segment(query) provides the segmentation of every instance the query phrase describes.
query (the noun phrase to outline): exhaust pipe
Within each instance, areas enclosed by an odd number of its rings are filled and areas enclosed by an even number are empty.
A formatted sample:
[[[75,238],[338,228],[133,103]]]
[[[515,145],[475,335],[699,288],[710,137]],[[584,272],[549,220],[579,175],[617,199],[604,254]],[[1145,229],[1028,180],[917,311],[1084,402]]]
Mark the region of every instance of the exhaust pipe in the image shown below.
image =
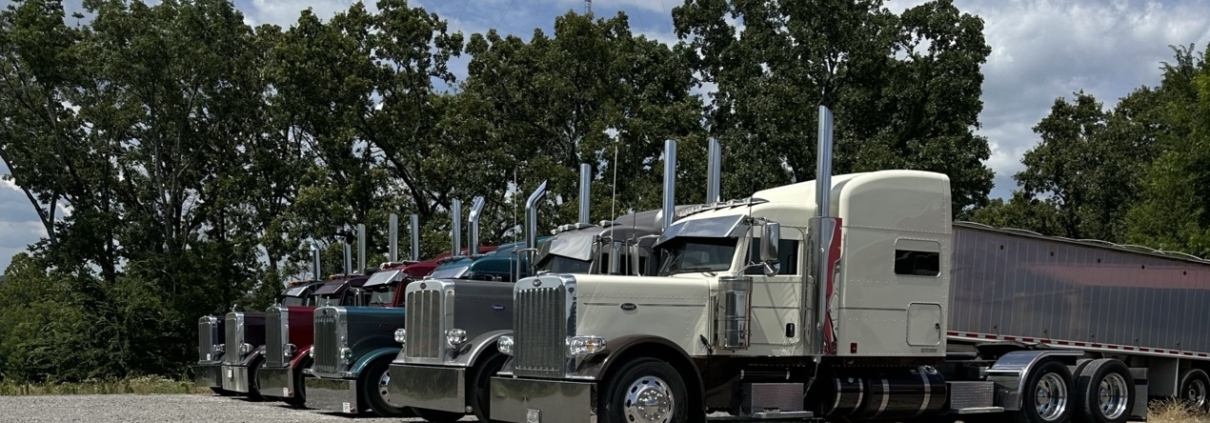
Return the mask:
[[[484,198],[481,196],[476,196],[473,200],[468,219],[470,226],[469,243],[469,256],[473,257],[478,254],[479,246],[479,222],[481,215],[481,210],[484,205]]]
[[[358,224],[358,274],[365,274],[366,264],[366,230],[364,224]]]
[[[413,261],[420,261],[420,227],[417,213],[410,216],[411,224],[411,256]]]
[[[352,257],[352,247],[349,241],[349,234],[346,232],[343,238],[344,256],[344,274],[347,277],[352,274],[352,268],[353,264]]]
[[[312,268],[314,276],[314,280],[317,281],[323,280],[321,274],[321,259],[320,250],[317,243],[312,240],[311,245],[312,260],[313,258]]]
[[[817,173],[815,185],[816,197],[816,217],[812,219],[813,247],[810,251],[814,262],[813,277],[817,290],[813,304],[816,313],[813,340],[814,352],[819,356],[835,354],[826,336],[829,330],[828,316],[830,283],[833,275],[833,257],[831,257],[831,247],[840,223],[838,219],[830,215],[832,149],[833,137],[833,116],[827,106],[820,105],[819,112],[817,151]]]
[[[709,144],[707,171],[708,173],[706,204],[712,204],[720,201],[721,193],[720,194],[721,164],[721,148],[717,139],[711,138]]]
[[[675,189],[676,167],[677,163],[676,154],[676,141],[672,140],[666,140],[665,145],[664,187],[663,206],[663,224],[662,228],[665,230],[673,223],[675,211]]]
[[[389,262],[394,263],[398,261],[398,215],[395,213],[391,213],[389,219]]]
[[[526,204],[526,222],[525,226],[526,234],[526,266],[527,274],[531,275],[534,273],[534,269],[537,250],[537,204],[545,197],[547,181],[543,181],[537,188],[528,198]],[[516,279],[520,279],[520,274]]]
[[[591,172],[591,165],[587,163],[583,163],[580,167],[580,187],[579,224],[590,224],[590,205],[591,201],[590,194],[592,177]]]
[[[461,246],[461,201],[457,199],[454,199],[452,205],[452,230],[451,234],[452,242],[453,243],[451,257],[459,257],[462,249]]]

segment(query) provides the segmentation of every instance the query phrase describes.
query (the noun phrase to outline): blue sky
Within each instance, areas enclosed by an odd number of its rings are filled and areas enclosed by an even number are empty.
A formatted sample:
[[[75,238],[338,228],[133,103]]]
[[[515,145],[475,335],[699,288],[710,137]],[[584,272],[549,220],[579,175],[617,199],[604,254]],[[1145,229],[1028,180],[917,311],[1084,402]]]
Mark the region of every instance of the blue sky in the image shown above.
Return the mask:
[[[956,5],[965,12],[981,16],[985,22],[985,34],[993,51],[983,69],[985,77],[980,133],[990,139],[994,154],[987,163],[997,172],[993,197],[1006,197],[1015,186],[1010,176],[1021,169],[1020,156],[1039,141],[1031,129],[1048,111],[1054,99],[1082,89],[1095,95],[1108,107],[1139,86],[1158,84],[1160,63],[1173,57],[1169,45],[1195,44],[1200,52],[1210,40],[1210,0],[1127,1],[1123,0],[955,0]],[[571,10],[584,11],[583,0],[413,0],[410,4],[426,8],[449,21],[452,29],[467,33],[482,32],[490,28],[528,38],[536,27],[549,34],[555,17]],[[0,183],[0,270],[8,265],[10,257],[45,234],[35,213],[22,193],[7,183]],[[675,42],[670,11],[684,0],[595,0],[591,5],[597,15],[612,15],[621,10],[628,13],[633,30],[666,42]],[[348,0],[235,0],[250,24],[270,23],[287,26],[296,21],[300,11],[309,7],[325,19],[353,4]],[[897,12],[918,4],[923,0],[890,0],[886,6]],[[466,57],[455,63],[456,72],[465,76]],[[78,8],[81,0],[64,0],[69,9]],[[0,175],[8,171],[0,164]],[[10,0],[0,0],[1,7]]]

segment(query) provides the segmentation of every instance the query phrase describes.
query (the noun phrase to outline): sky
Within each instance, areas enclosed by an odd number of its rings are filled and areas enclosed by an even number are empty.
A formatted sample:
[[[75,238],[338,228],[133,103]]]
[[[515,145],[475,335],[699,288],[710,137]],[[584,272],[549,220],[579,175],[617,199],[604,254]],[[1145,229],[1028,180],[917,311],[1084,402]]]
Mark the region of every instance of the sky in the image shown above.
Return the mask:
[[[984,66],[983,108],[977,133],[988,138],[993,152],[987,164],[996,172],[992,197],[1008,197],[1015,186],[1011,176],[1022,169],[1021,156],[1039,141],[1031,128],[1046,115],[1055,99],[1083,90],[1094,95],[1109,108],[1140,85],[1158,85],[1161,63],[1174,57],[1170,46],[1194,44],[1197,51],[1203,51],[1210,40],[1210,0],[954,0],[959,9],[983,18],[986,38],[993,51]],[[584,0],[414,0],[409,4],[423,7],[448,21],[452,30],[469,34],[493,28],[528,39],[536,27],[550,35],[554,19],[570,10],[585,11]],[[23,193],[9,182],[0,182],[0,269],[6,268],[11,257],[46,234],[35,212]],[[677,41],[672,29],[671,10],[685,0],[595,0],[590,4],[595,14],[608,17],[624,10],[634,31],[668,43]],[[234,0],[250,24],[271,23],[287,27],[297,20],[300,11],[310,7],[324,20],[352,5],[351,0]],[[886,6],[897,13],[924,0],[888,0]],[[452,64],[458,74],[464,77],[467,58],[463,56]],[[69,10],[79,9],[80,0],[64,0]],[[0,163],[0,176],[8,170]],[[10,0],[0,0],[0,6],[6,6]]]

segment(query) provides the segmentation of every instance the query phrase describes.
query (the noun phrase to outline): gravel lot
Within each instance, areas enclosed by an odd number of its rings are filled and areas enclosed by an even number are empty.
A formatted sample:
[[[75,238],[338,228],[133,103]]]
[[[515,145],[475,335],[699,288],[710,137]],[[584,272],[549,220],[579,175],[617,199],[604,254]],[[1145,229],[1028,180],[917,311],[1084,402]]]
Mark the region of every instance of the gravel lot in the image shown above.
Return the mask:
[[[107,423],[130,422],[166,423],[170,422],[205,423],[227,422],[234,423],[320,422],[339,421],[350,423],[361,421],[374,422],[402,422],[407,421],[424,422],[420,419],[388,419],[384,418],[364,419],[352,419],[340,416],[326,415],[315,411],[292,409],[280,403],[267,402],[255,403],[236,398],[229,398],[207,395],[66,395],[62,396],[40,396],[0,397],[0,421],[17,423],[72,422]],[[468,417],[465,421],[475,421]]]

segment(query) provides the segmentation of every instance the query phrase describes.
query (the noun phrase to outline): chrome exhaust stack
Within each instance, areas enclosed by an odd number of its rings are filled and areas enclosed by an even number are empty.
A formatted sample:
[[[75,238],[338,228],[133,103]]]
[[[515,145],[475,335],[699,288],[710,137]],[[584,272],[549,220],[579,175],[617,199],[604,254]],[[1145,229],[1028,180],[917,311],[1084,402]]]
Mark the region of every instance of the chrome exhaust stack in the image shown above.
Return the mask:
[[[590,194],[592,177],[591,172],[591,165],[587,163],[583,163],[580,167],[579,223],[586,225],[590,223],[590,205],[591,201]]]
[[[662,229],[666,230],[672,224],[675,219],[675,185],[677,158],[676,157],[676,140],[666,140],[665,145],[664,185],[663,206],[663,222]]]
[[[717,139],[711,138],[709,144],[707,171],[708,172],[707,191],[705,204],[712,204],[721,201],[721,147]]]
[[[316,242],[312,241],[311,244],[311,250],[313,263],[312,264],[312,269],[314,276],[314,280],[317,281],[323,280],[321,273],[321,257],[320,250]]]
[[[525,228],[525,242],[526,274],[531,275],[534,273],[535,265],[534,261],[537,257],[537,207],[539,202],[545,198],[547,186],[547,181],[543,181],[527,199],[525,209],[526,217]],[[519,275],[513,280],[519,280],[521,275]]]
[[[398,261],[398,215],[395,213],[391,213],[389,217],[389,256],[388,261],[394,263]]]
[[[452,244],[451,257],[459,257],[462,249],[461,246],[461,200],[454,199],[452,205],[451,214],[452,212],[452,229],[451,234]]]
[[[410,253],[413,261],[420,262],[420,227],[417,213],[410,216],[411,224],[411,248]]]
[[[358,224],[357,228],[358,228],[357,238],[358,244],[358,274],[365,274],[366,264],[366,229],[364,224]]]
[[[841,222],[838,218],[830,215],[831,193],[833,126],[833,118],[832,113],[827,106],[820,105],[817,144],[817,174],[815,183],[816,199],[816,215],[812,220],[810,228],[812,232],[810,254],[811,275],[816,288],[813,301],[815,325],[812,340],[813,354],[821,356],[835,354],[834,339],[830,339],[827,333],[831,331],[828,313],[830,293],[832,284],[836,257],[831,256],[833,243],[837,241]]]
[[[484,204],[484,198],[481,196],[477,196],[473,199],[470,213],[469,211],[468,221],[470,225],[469,244],[468,256],[474,257],[478,254],[479,246],[479,222],[481,215],[481,211]]]

